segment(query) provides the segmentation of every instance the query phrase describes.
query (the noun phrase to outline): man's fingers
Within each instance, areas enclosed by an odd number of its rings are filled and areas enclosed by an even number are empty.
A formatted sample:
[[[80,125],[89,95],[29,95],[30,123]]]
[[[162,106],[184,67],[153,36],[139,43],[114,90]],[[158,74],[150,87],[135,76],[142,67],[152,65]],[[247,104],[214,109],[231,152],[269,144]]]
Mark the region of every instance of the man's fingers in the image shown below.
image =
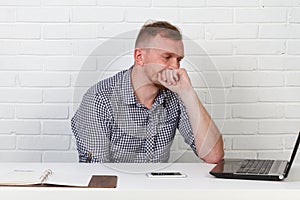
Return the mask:
[[[180,78],[178,73],[177,70],[172,70],[168,69],[163,71],[166,73],[166,78],[167,78],[166,82],[170,85],[176,85],[179,80],[179,78]]]

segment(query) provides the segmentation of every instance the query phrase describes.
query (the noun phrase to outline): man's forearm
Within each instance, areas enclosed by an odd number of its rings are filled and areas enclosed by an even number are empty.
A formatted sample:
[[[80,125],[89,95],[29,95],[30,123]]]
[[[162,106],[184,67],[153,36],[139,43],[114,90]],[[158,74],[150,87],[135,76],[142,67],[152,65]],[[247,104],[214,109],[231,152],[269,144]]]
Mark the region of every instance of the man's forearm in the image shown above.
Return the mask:
[[[222,159],[224,155],[223,144],[222,137],[217,127],[204,107],[200,101],[194,89],[189,90],[184,92],[180,96],[187,110],[190,121],[194,135],[197,152],[199,157],[205,161],[211,163],[215,163]]]

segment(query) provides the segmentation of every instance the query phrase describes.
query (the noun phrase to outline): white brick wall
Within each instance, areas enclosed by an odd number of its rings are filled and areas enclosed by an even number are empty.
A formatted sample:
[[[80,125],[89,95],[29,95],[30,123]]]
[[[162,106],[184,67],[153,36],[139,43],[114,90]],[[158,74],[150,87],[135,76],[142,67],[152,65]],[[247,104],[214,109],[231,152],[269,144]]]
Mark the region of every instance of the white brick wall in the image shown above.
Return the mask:
[[[101,78],[109,76],[132,65],[132,49],[137,30],[147,19],[160,20],[167,20],[178,25],[183,32],[186,58],[182,65],[188,69],[193,83],[203,103],[223,133],[227,157],[271,158],[288,159],[297,133],[300,128],[300,2],[295,0],[174,0],[128,0],[0,0],[0,162],[78,162],[76,146],[70,127],[70,120],[84,92]],[[182,140],[181,136],[177,135],[172,147],[171,161],[180,162],[197,162],[195,156]]]

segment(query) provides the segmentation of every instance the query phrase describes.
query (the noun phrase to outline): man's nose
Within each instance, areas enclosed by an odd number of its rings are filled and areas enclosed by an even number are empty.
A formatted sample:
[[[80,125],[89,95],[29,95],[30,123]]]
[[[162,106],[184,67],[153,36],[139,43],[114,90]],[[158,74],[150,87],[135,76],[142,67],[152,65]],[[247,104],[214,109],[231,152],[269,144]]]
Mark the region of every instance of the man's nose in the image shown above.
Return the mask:
[[[172,69],[179,69],[180,66],[180,62],[176,59],[172,59],[169,64],[169,68]]]

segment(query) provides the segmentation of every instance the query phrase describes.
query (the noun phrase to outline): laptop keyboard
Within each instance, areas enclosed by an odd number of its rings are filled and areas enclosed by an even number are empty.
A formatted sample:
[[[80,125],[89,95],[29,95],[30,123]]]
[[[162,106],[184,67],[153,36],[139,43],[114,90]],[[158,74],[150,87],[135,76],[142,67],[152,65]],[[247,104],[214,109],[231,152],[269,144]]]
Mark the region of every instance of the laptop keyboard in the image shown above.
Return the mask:
[[[274,160],[244,160],[241,165],[241,166],[236,172],[236,173],[240,173],[257,174],[268,174],[274,162]]]

